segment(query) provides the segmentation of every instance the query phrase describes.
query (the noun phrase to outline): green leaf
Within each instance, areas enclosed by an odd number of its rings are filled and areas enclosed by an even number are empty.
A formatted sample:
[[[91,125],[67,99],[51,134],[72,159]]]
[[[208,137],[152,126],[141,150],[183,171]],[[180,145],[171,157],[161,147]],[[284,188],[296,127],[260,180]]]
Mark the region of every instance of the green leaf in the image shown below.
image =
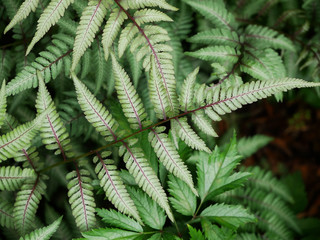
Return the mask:
[[[199,194],[202,200],[205,201],[214,197],[224,192],[238,187],[242,185],[248,179],[251,174],[249,173],[237,173],[231,174],[233,170],[238,164],[242,158],[237,152],[237,148],[235,135],[232,140],[221,154],[218,147],[216,147],[212,154],[200,160],[197,165],[198,181]]]
[[[48,226],[36,230],[20,238],[19,240],[49,240],[54,233],[55,233],[59,226],[61,222],[62,218],[62,215],[61,217]]]
[[[256,218],[240,205],[234,205],[236,206],[221,204],[216,204],[208,207],[202,211],[200,215],[201,217],[205,217],[212,221],[216,222],[224,226],[228,227],[232,229],[236,229],[241,226],[249,222],[255,222]]]
[[[102,219],[103,222],[110,226],[115,227],[121,228],[127,230],[137,232],[143,232],[143,229],[139,223],[128,217],[122,214],[117,211],[110,209],[112,210],[100,209],[96,209],[97,213]]]
[[[189,239],[192,240],[205,240],[205,238],[201,231],[196,229],[189,225],[188,224],[189,233],[191,238]]]
[[[197,75],[199,71],[199,67],[194,70],[194,71],[190,73],[184,81],[184,82],[181,88],[181,92],[179,97],[180,107],[181,110],[186,112],[193,109],[193,103],[194,89]]]
[[[206,31],[200,32],[188,39],[190,42],[202,44],[215,45],[223,45],[233,47],[233,48],[239,46],[240,44],[239,38],[236,32],[228,29],[224,29],[214,28],[216,29],[211,29]]]
[[[261,148],[262,148],[272,141],[273,139],[274,138],[264,135],[260,135],[258,134],[251,137],[244,137],[238,140],[238,151],[242,156],[246,158],[249,157],[255,153]]]
[[[4,122],[5,118],[7,104],[6,97],[6,89],[5,91],[6,86],[5,81],[3,81],[2,86],[0,90],[0,130]]]
[[[82,236],[89,240],[104,240],[108,239],[117,240],[126,240],[124,239],[131,240],[135,239],[142,234],[139,233],[123,230],[115,228],[101,228],[99,229],[94,229],[90,231],[86,232],[81,232]]]
[[[141,190],[132,188],[128,188],[128,190],[135,204],[144,223],[145,223],[152,228],[160,230],[162,229],[165,223],[166,219],[166,217],[163,210],[150,198],[144,193]]]
[[[13,207],[12,204],[1,198],[0,207],[0,226],[8,228],[13,229],[15,228],[14,223],[13,211]]]
[[[20,167],[10,166],[2,166],[4,167],[0,167],[0,190],[3,191],[3,190],[12,191],[18,190],[26,179],[35,177],[36,176],[34,170],[29,168],[21,169]]]
[[[216,225],[214,225],[209,221],[207,219],[203,218],[201,221],[201,225],[206,238],[209,240],[232,240],[236,238],[235,234],[233,233],[235,232],[230,229],[225,227],[221,227],[221,228]]]
[[[195,212],[197,205],[196,197],[192,191],[190,189],[186,183],[175,177],[171,175],[169,175],[169,183],[168,181],[169,190],[168,188],[169,193],[174,197],[169,197],[169,199],[172,205],[176,210],[178,212],[186,216],[193,216]]]

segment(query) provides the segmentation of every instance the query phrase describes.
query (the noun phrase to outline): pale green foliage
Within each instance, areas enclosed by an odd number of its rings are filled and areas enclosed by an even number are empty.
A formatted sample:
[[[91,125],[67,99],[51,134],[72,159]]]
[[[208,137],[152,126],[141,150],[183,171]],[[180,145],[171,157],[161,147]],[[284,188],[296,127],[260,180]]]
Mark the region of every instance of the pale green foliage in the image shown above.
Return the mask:
[[[94,239],[98,240],[111,239],[115,240],[130,239],[134,239],[142,235],[139,233],[130,231],[113,228],[101,228],[99,229],[95,229],[91,231],[83,233],[82,234],[85,239]]]
[[[48,226],[38,229],[20,238],[20,240],[49,240],[54,233],[55,233],[59,226],[61,222],[62,218],[62,216]]]
[[[145,111],[144,107],[139,96],[138,95],[127,74],[117,61],[114,55],[112,55],[112,60],[113,72],[115,79],[115,87],[117,91],[119,101],[122,107],[125,116],[130,124],[131,128],[136,129],[142,129],[143,121],[146,119],[147,115]]]
[[[128,217],[116,211],[111,209],[112,210],[101,209],[97,209],[97,214],[101,217],[103,222],[110,226],[114,227],[118,227],[126,230],[138,232],[143,232],[143,228],[142,227],[139,223]]]
[[[224,29],[217,28],[213,29],[201,32],[189,38],[189,41],[196,43],[206,44],[225,45],[232,47],[237,47],[240,43],[239,37],[235,31],[232,31],[228,29]]]
[[[197,191],[194,186],[191,174],[186,166],[181,159],[177,151],[176,150],[174,145],[165,133],[160,133],[163,131],[159,128],[152,130],[149,134],[149,140],[160,161],[161,161],[168,171],[172,173],[172,174],[186,182],[187,184],[195,195],[198,195]]]
[[[176,210],[178,212],[184,215],[189,216],[193,216],[196,210],[197,203],[196,199],[196,195],[192,192],[186,183],[177,178],[172,176],[173,175],[169,175],[169,183],[168,181],[169,190],[168,188],[169,193],[174,197],[169,197],[169,199],[171,203]]]
[[[246,137],[239,139],[238,144],[238,150],[240,154],[244,157],[249,157],[254,153],[256,152],[261,148],[265,146],[273,140],[273,138],[265,135],[260,135],[258,134],[251,137]]]
[[[35,176],[35,172],[31,169],[28,168],[22,169],[20,167],[10,166],[6,167],[4,166],[0,168],[0,190],[14,191],[19,189],[25,180],[29,178],[34,178]]]
[[[6,89],[6,85],[5,81],[3,81],[2,86],[0,90],[0,129],[4,122],[6,109],[7,105],[5,87]]]
[[[221,204],[216,204],[208,207],[202,211],[200,215],[213,221],[225,226],[236,229],[240,226],[244,225],[245,223],[252,222],[256,221],[256,218],[247,211],[247,210],[240,206],[236,206]]]
[[[96,206],[93,195],[90,174],[86,169],[80,168],[76,164],[76,170],[72,171],[73,172],[68,173],[66,177],[68,181],[68,192],[69,202],[71,206],[72,210],[72,214],[74,215],[77,226],[81,231],[86,231],[90,229],[96,225],[95,212],[95,208]]]
[[[181,93],[179,97],[180,107],[181,110],[186,112],[193,109],[194,86],[195,86],[196,77],[199,71],[199,67],[194,70],[194,71],[190,73],[184,81],[184,82],[181,89]]]
[[[87,88],[83,83],[81,83],[79,79],[73,73],[72,77],[76,88],[78,101],[88,121],[95,127],[97,131],[109,141],[115,139],[116,137],[114,133],[118,125],[112,117],[106,108],[99,102]]]
[[[44,119],[46,112],[44,112],[32,121],[19,126],[11,131],[1,136],[0,137],[0,162],[8,159],[13,157],[20,156],[17,152],[23,149],[24,148],[25,149],[29,147],[31,143],[31,141],[35,136],[41,126],[41,124]]]
[[[28,55],[30,51],[31,51],[33,47],[48,31],[51,27],[51,26],[55,25],[60,18],[62,16],[63,16],[65,11],[68,7],[75,0],[52,0],[43,12],[38,20],[37,31],[34,36],[26,51],[26,55]]]
[[[117,209],[122,212],[131,216],[132,216],[140,222],[141,222],[137,209],[129,195],[122,180],[119,175],[117,168],[114,164],[114,161],[106,158],[112,154],[109,152],[104,152],[100,155],[99,153],[93,160],[96,165],[95,171],[100,181],[100,185],[103,189],[105,191],[106,195],[110,201],[114,204]]]
[[[69,135],[61,120],[59,115],[56,110],[55,106],[49,93],[47,89],[40,73],[38,71],[39,89],[38,94],[36,102],[36,107],[39,114],[40,114],[47,110],[47,113],[45,118],[40,129],[42,141],[45,144],[47,149],[52,150],[56,150],[54,154],[62,154],[64,160],[73,156],[73,152],[70,152],[71,148],[70,142]]]
[[[13,215],[15,223],[15,226],[21,235],[23,235],[33,229],[35,225],[34,226],[35,215],[41,199],[43,194],[45,193],[46,185],[43,180],[40,177],[27,179],[26,180],[17,194],[16,200],[14,206]]]
[[[25,0],[20,7],[18,11],[7,27],[5,28],[4,33],[5,33],[15,26],[18,23],[24,19],[29,15],[31,11],[35,11],[37,6],[39,2],[39,0]]]
[[[169,4],[164,0],[124,0],[120,3],[124,5],[122,6],[128,7],[131,9],[136,9],[148,7],[158,7],[164,9],[173,11],[177,11],[178,9],[175,7]]]
[[[10,228],[14,228],[13,213],[13,206],[8,202],[3,199],[2,199],[0,203],[0,213],[1,211],[0,218],[0,226],[6,227],[12,229]]]
[[[77,32],[73,49],[73,56],[71,70],[74,70],[84,52],[92,43],[95,35],[102,23],[107,11],[102,0],[93,0],[88,2],[88,5],[83,12],[80,21],[79,25],[77,29]]]

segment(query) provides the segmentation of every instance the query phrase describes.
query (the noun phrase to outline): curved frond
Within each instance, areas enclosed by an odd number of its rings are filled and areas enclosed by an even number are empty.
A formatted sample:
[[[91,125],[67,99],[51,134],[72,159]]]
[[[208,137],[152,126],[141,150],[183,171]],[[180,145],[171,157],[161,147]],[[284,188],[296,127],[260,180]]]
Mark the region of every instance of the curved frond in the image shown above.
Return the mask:
[[[23,183],[26,179],[35,177],[36,176],[34,170],[28,168],[22,169],[20,167],[12,166],[2,166],[4,167],[0,167],[0,190],[14,191],[19,189]]]
[[[189,74],[182,85],[181,92],[179,97],[180,107],[181,110],[186,112],[192,109],[193,107],[193,102],[194,90],[196,79],[196,77],[199,71],[199,67]]]
[[[80,60],[81,56],[83,55],[86,50],[92,43],[96,33],[98,31],[107,12],[106,8],[102,2],[102,0],[93,0],[88,2],[88,6],[84,10],[80,19],[80,22],[78,27],[74,45],[73,50],[73,56],[71,70],[73,71],[77,65]]]
[[[109,53],[109,49],[113,43],[119,32],[122,24],[127,18],[127,14],[126,16],[125,12],[118,8],[117,8],[113,10],[113,11],[110,15],[104,29],[102,36],[102,43],[106,60],[108,59]]]
[[[35,44],[48,32],[50,28],[56,24],[61,17],[62,16],[63,16],[65,11],[68,7],[75,0],[52,0],[43,12],[40,17],[38,21],[37,30],[33,38],[26,51],[27,56],[32,49]]]
[[[135,12],[134,17],[135,20],[138,25],[144,24],[145,23],[156,22],[165,21],[169,21],[169,22],[173,21],[169,16],[162,12],[154,9],[143,9]]]
[[[0,90],[0,130],[3,123],[4,123],[6,111],[7,104],[6,95],[6,86],[5,81],[3,81],[2,86]]]
[[[34,224],[35,216],[36,212],[43,194],[45,193],[46,186],[43,180],[39,177],[32,179],[27,179],[22,186],[20,191],[17,194],[16,201],[14,205],[14,210],[13,214],[16,227],[21,235],[23,235],[34,228]]]
[[[5,29],[4,32],[5,33],[15,26],[18,23],[24,19],[29,15],[31,11],[35,11],[38,5],[39,1],[40,0],[25,0],[21,5],[17,13],[16,13],[14,17]]]
[[[143,153],[142,149],[135,147],[129,147],[128,144],[123,142],[126,151],[124,155],[124,160],[126,164],[126,167],[137,183],[147,194],[163,208],[166,212],[171,221],[174,219],[169,205],[167,197],[163,189],[157,176],[149,165],[148,161],[145,157]]]
[[[176,150],[174,145],[165,133],[159,133],[159,129],[150,129],[152,130],[149,134],[149,141],[154,149],[160,161],[161,161],[168,171],[185,182],[190,188],[195,195],[198,195],[197,191],[194,187],[192,176],[190,172],[187,167],[181,159],[177,151]]]
[[[112,56],[112,60],[113,72],[115,79],[115,87],[118,95],[118,99],[122,107],[125,116],[133,129],[140,129],[141,131],[143,125],[143,121],[146,119],[147,115],[141,100],[130,80],[127,74],[117,61],[113,53]]]
[[[206,18],[212,22],[216,27],[229,29],[231,30],[235,28],[236,28],[236,22],[232,14],[227,11],[225,7],[224,2],[221,0],[214,1],[208,0],[197,1],[189,0],[182,0],[196,10]]]
[[[210,153],[211,152],[209,148],[207,147],[205,143],[197,134],[191,127],[188,123],[186,117],[181,117],[183,118],[176,118],[172,120],[171,121],[171,127],[175,129],[179,136],[186,144],[192,148]]]
[[[215,137],[218,137],[218,135],[214,129],[210,120],[206,115],[204,109],[203,111],[202,109],[195,112],[192,112],[191,119],[200,130],[208,135]]]
[[[118,124],[112,117],[112,116],[108,111],[94,96],[80,80],[76,76],[73,72],[72,76],[77,93],[78,102],[87,119],[96,129],[102,136],[106,138],[107,141],[111,140],[115,140],[117,138],[115,134]]]
[[[21,150],[21,149],[25,149],[29,147],[32,139],[34,138],[42,123],[44,119],[46,112],[44,112],[44,113],[35,118],[33,121],[26,123],[15,128],[11,131],[1,136],[0,137],[0,162],[13,157],[18,156],[17,152]]]
[[[55,106],[50,95],[40,74],[38,74],[39,84],[39,90],[36,102],[36,107],[39,114],[47,110],[48,112],[40,130],[41,134],[42,141],[46,146],[47,149],[52,150],[56,150],[54,154],[62,154],[64,160],[71,157],[73,155],[70,151],[71,149],[69,135],[61,120],[59,115],[56,110]]]
[[[93,191],[93,187],[91,183],[92,180],[88,171],[84,169],[80,169],[75,163],[76,170],[73,171],[67,174],[66,178],[68,181],[68,192],[69,202],[71,206],[73,216],[74,216],[76,224],[80,231],[88,231],[96,225],[95,210],[96,205],[94,199],[92,189]]]
[[[137,209],[129,195],[121,178],[118,171],[116,166],[114,165],[114,161],[106,158],[112,153],[108,152],[104,152],[100,155],[98,152],[96,157],[93,160],[96,165],[95,171],[100,181],[100,185],[104,190],[110,202],[112,202],[119,211],[134,217],[137,221],[141,222]]]
[[[173,11],[177,11],[178,9],[175,7],[169,4],[164,0],[122,0],[121,3],[124,6],[126,6],[130,8],[131,9],[137,9],[149,7],[158,7],[164,9]]]
[[[21,238],[18,240],[49,240],[51,237],[57,230],[58,229],[62,219],[62,216],[48,226],[38,229],[37,229]]]

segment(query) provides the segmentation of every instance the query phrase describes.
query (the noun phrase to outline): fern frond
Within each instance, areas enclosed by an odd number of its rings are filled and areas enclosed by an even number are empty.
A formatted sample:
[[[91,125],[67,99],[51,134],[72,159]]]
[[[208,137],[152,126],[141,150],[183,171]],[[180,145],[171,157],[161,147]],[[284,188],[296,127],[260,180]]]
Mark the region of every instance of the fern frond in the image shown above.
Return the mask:
[[[291,51],[295,51],[295,48],[293,44],[290,39],[286,38],[283,34],[279,34],[275,31],[267,27],[255,25],[249,25],[245,30],[245,35],[246,41],[252,45],[252,46],[260,48],[270,48],[270,47],[278,49],[283,49]]]
[[[246,51],[240,64],[240,71],[250,74],[253,77],[259,80],[267,80],[272,79],[281,78],[285,77],[286,73],[282,60],[278,53],[271,49],[265,49],[265,50],[250,52]]]
[[[186,117],[181,117],[183,118],[176,118],[172,120],[171,121],[172,126],[178,134],[182,141],[183,141],[189,146],[194,149],[207,152],[209,153],[211,152],[209,148],[207,147],[205,143],[197,134],[191,127],[188,123]]]
[[[221,45],[229,46],[234,48],[240,45],[240,41],[238,36],[236,32],[231,30],[227,29],[214,28],[209,30],[198,33],[187,40],[194,43],[206,44]]]
[[[18,240],[49,240],[51,237],[57,230],[58,229],[62,219],[62,216],[48,226],[38,229],[37,229],[21,238]]]
[[[220,116],[240,108],[244,105],[249,104],[255,102],[260,99],[265,98],[277,93],[281,92],[285,92],[294,88],[315,87],[320,86],[320,83],[308,82],[300,79],[288,78],[281,79],[266,81],[255,81],[251,82],[238,86],[234,87],[230,87],[226,89],[222,89],[221,86],[217,86],[212,89],[208,92],[206,101],[207,105],[201,108],[209,108],[215,116]]]
[[[13,210],[13,206],[8,202],[3,199],[1,199],[0,204],[0,226],[8,228],[14,228],[14,223]]]
[[[262,148],[267,145],[267,144],[273,140],[273,138],[265,135],[255,134],[257,135],[255,135],[251,137],[244,137],[238,140],[238,150],[240,154],[246,158],[257,152],[260,148]]]
[[[102,2],[102,0],[93,0],[88,2],[88,5],[83,12],[80,21],[79,25],[77,29],[77,32],[73,49],[73,57],[72,62],[71,71],[74,71],[81,57],[87,49],[92,43],[96,33],[98,31],[107,12],[106,8]]]
[[[96,157],[93,160],[96,165],[95,171],[100,181],[100,185],[104,190],[110,202],[112,202],[119,211],[129,215],[135,218],[139,222],[141,222],[138,212],[133,202],[128,193],[116,167],[113,160],[107,159],[107,158],[112,153],[108,152],[104,152],[100,155],[98,152]]]
[[[198,196],[198,194],[194,186],[191,174],[187,167],[181,159],[177,151],[176,150],[174,145],[165,133],[161,133],[161,128],[153,129],[149,134],[149,142],[151,142],[152,146],[158,157],[160,161],[161,161],[168,171],[185,182],[190,188],[195,195]]]
[[[40,0],[25,0],[21,5],[18,11],[13,18],[6,28],[5,27],[4,33],[8,32],[11,28],[12,28],[18,23],[24,19],[29,15],[31,11],[35,11],[38,5],[39,1]]]
[[[127,74],[117,61],[113,53],[112,56],[112,60],[113,72],[115,79],[115,87],[117,91],[119,101],[122,107],[125,116],[130,124],[131,128],[138,129],[142,130],[143,122],[146,119],[147,115],[143,105],[140,98],[130,80]]]
[[[128,23],[125,28],[121,31],[118,43],[118,53],[119,57],[122,57],[127,47],[132,40],[139,31],[139,29],[132,23]]]
[[[40,130],[41,134],[42,141],[46,146],[47,149],[52,150],[56,150],[54,154],[62,154],[64,160],[65,160],[73,155],[70,151],[71,149],[69,135],[61,120],[59,115],[56,110],[55,106],[49,93],[47,89],[40,73],[38,71],[39,86],[39,90],[36,102],[36,107],[39,114],[47,110],[48,112]]]
[[[117,122],[113,119],[111,114],[108,111],[94,96],[80,80],[76,76],[74,73],[71,73],[77,93],[78,101],[83,112],[84,112],[87,119],[96,129],[102,136],[106,138],[107,141],[111,140],[115,140],[116,138],[115,132],[118,126]]]
[[[6,85],[5,81],[3,81],[2,86],[0,90],[0,130],[1,128],[3,123],[4,123],[6,111],[7,104],[6,95]]]
[[[76,224],[80,231],[85,231],[89,230],[96,225],[95,213],[95,209],[96,205],[94,199],[92,189],[93,191],[92,181],[90,175],[88,171],[84,169],[79,169],[78,165],[75,163],[76,170],[73,171],[67,174],[66,178],[68,181],[68,192],[69,202],[71,206],[73,216],[74,216]]]
[[[69,49],[73,44],[73,38],[65,34],[58,34],[53,36],[52,45],[48,46],[46,51],[43,51],[39,53],[40,56],[36,58],[34,62],[29,65],[24,67],[22,71],[17,74],[16,77],[9,82],[6,87],[6,94],[7,96],[16,94],[30,88],[35,88],[38,86],[37,71],[38,70],[42,73],[44,73],[45,82],[48,82],[52,79],[54,79],[64,70],[63,67],[62,59],[67,60],[66,56],[70,54],[71,50]],[[69,75],[69,71],[70,67],[67,67],[67,76]]]
[[[113,43],[119,32],[122,24],[127,18],[127,14],[126,16],[125,12],[118,8],[117,8],[113,10],[113,11],[110,15],[103,31],[102,38],[102,43],[104,51],[105,58],[107,61],[109,54],[109,49]]]
[[[175,7],[169,4],[164,0],[125,0],[121,1],[121,3],[122,5],[127,7],[131,9],[137,9],[149,7],[158,7],[164,9],[173,11],[177,11],[178,9]]]
[[[182,0],[196,10],[206,18],[212,22],[216,27],[228,29],[232,30],[236,27],[236,23],[234,18],[233,15],[226,10],[224,3],[222,0],[213,1],[209,0],[198,1],[188,0]]]
[[[179,98],[180,105],[180,109],[185,112],[186,112],[192,109],[193,108],[193,104],[194,88],[196,80],[196,77],[199,71],[199,67],[194,70],[194,71],[190,73],[184,81],[184,82],[181,88],[181,92]]]
[[[156,22],[165,21],[169,21],[169,22],[173,21],[169,16],[162,12],[154,9],[143,9],[135,12],[134,16],[133,16],[137,24],[140,25],[146,23]]]
[[[9,132],[4,135],[0,136],[0,162],[19,155],[16,153],[22,149],[27,149],[30,145],[31,141],[35,136],[41,125],[44,119],[46,112],[44,112],[44,113],[35,118],[33,121],[26,123],[15,128],[13,130]]]
[[[126,151],[124,155],[124,160],[126,164],[126,167],[137,183],[147,194],[163,208],[166,212],[171,221],[175,221],[174,220],[168,201],[167,197],[161,185],[159,180],[153,170],[149,165],[148,161],[145,157],[143,153],[142,149],[135,147],[129,147],[127,143],[123,142]]]
[[[212,126],[212,123],[211,123],[209,118],[206,116],[205,111],[201,109],[195,112],[192,112],[191,118],[193,122],[201,131],[210,136],[214,137],[218,137],[218,135]]]
[[[33,38],[26,51],[27,56],[32,49],[35,44],[48,32],[50,28],[56,24],[59,19],[63,16],[65,11],[68,7],[70,4],[74,2],[74,0],[52,0],[43,12],[40,17],[38,21],[37,30]]]
[[[194,52],[186,52],[185,54],[189,56],[201,59],[207,61],[223,63],[227,62],[231,63],[235,63],[237,62],[240,55],[238,54],[236,49],[228,46],[209,46],[211,47],[201,48],[201,49]]]
[[[35,177],[35,173],[33,170],[28,168],[22,169],[20,167],[10,166],[4,166],[0,168],[0,190],[14,191],[19,189],[23,183],[26,179]]]
[[[17,194],[16,200],[14,206],[14,210],[13,214],[16,227],[21,235],[23,235],[29,231],[34,228],[34,224],[35,216],[36,212],[43,194],[45,193],[46,186],[42,178],[38,177],[34,179],[27,179],[23,185],[22,185],[21,189]]]

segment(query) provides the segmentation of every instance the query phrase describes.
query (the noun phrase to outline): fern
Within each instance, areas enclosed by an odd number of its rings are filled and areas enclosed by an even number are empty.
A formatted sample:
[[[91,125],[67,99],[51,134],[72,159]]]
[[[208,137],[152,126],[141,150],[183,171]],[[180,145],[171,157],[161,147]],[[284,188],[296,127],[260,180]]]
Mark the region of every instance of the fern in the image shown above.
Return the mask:
[[[0,190],[14,191],[19,189],[26,179],[35,177],[35,172],[31,169],[25,168],[27,169],[22,169],[19,167],[15,167],[13,166],[5,167],[4,166],[0,168]]]
[[[3,81],[2,86],[0,92],[0,129],[3,124],[5,118],[6,108],[7,107],[6,98],[5,88],[6,86],[5,81]]]

